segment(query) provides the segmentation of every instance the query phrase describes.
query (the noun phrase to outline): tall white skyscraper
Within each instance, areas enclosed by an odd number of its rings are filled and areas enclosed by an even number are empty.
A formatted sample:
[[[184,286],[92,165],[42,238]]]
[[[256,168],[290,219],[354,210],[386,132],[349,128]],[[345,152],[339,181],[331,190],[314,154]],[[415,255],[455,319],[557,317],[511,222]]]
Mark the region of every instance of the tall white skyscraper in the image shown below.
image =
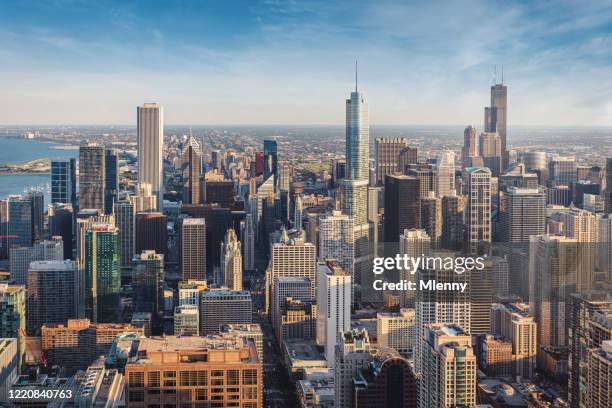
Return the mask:
[[[346,170],[347,178],[355,180],[369,180],[369,111],[368,104],[362,93],[358,92],[356,83],[355,91],[351,92],[350,99],[346,99],[346,159],[347,163]]]
[[[319,218],[319,236],[318,240],[319,248],[319,259],[323,260],[330,259],[335,259],[347,274],[353,276],[355,259],[354,246],[354,220],[347,215],[342,214],[339,210],[331,213]]]
[[[158,103],[145,103],[144,105],[137,108],[137,131],[138,153],[138,179],[139,183],[150,183],[153,192],[157,197],[158,210],[161,210],[163,203],[163,161],[162,157],[163,151],[163,108]]]
[[[491,172],[488,168],[470,167],[465,170],[465,178],[464,183],[467,194],[466,214],[467,240],[471,250],[475,250],[479,243],[491,242]]]
[[[443,151],[437,156],[435,170],[436,168],[436,197],[440,198],[444,196],[451,195],[455,190],[455,156],[453,151]]]
[[[224,285],[230,289],[235,291],[242,290],[242,271],[243,267],[241,249],[241,244],[238,240],[234,229],[228,229],[225,240],[222,244],[221,257],[222,276],[224,277]]]
[[[326,359],[329,368],[334,367],[336,342],[338,338],[338,333],[350,330],[351,292],[352,294],[352,280],[351,276],[344,272],[337,262],[334,261],[318,262],[317,277],[317,291],[316,300],[318,309],[317,326],[316,332],[317,338],[317,343],[324,346]]]

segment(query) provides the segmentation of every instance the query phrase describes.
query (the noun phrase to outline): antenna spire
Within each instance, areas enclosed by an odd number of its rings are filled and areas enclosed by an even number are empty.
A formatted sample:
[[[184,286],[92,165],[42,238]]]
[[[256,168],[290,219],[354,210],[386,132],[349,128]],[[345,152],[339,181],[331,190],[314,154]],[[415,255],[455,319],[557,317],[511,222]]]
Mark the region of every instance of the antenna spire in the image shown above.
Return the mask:
[[[355,92],[359,91],[358,90],[358,63],[356,59],[355,61]]]
[[[494,66],[493,81],[493,85],[496,85],[497,83],[497,79],[496,77],[497,73],[497,69],[495,64]]]
[[[503,86],[504,81],[504,77],[503,64],[501,67],[501,83]]]

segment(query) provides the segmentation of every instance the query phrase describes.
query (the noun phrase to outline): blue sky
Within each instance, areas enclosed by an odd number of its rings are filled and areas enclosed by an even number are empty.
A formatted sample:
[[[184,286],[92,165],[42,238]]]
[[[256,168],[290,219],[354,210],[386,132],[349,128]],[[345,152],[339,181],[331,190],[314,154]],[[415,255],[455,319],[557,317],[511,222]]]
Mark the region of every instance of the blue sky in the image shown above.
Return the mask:
[[[135,106],[148,100],[163,103],[167,124],[342,124],[344,119],[344,101],[354,84],[354,60],[359,59],[359,84],[369,101],[372,124],[472,124],[481,129],[484,106],[488,103],[494,65],[503,66],[509,97],[509,125],[612,125],[612,4],[608,1],[487,1],[471,0],[440,2],[346,1],[134,1],[2,1],[0,16],[0,124],[132,124],[135,120]]]

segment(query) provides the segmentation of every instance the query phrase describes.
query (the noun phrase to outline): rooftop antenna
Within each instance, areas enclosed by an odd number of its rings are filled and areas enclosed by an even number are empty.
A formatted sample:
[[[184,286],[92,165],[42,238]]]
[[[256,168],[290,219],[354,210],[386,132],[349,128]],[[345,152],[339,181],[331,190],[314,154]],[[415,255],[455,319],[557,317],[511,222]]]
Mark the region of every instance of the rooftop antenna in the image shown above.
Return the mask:
[[[496,65],[494,65],[493,81],[493,85],[497,84],[496,83]]]
[[[359,91],[358,90],[358,86],[357,88],[358,82],[358,63],[356,59],[355,62],[355,92]]]
[[[504,81],[504,77],[503,64],[501,67],[501,85],[503,85]]]

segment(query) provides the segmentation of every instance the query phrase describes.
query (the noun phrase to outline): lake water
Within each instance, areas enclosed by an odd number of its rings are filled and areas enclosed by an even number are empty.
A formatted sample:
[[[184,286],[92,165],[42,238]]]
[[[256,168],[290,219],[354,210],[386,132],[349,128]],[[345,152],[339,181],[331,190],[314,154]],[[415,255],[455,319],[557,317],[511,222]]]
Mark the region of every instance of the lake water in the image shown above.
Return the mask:
[[[78,149],[72,148],[35,139],[23,139],[16,137],[0,137],[0,164],[15,164],[43,158],[55,159],[58,158],[74,158],[78,157]],[[12,194],[22,194],[32,188],[41,189],[45,191],[45,204],[50,203],[50,175],[45,175],[27,174],[25,175],[0,175],[0,198],[3,199]]]

